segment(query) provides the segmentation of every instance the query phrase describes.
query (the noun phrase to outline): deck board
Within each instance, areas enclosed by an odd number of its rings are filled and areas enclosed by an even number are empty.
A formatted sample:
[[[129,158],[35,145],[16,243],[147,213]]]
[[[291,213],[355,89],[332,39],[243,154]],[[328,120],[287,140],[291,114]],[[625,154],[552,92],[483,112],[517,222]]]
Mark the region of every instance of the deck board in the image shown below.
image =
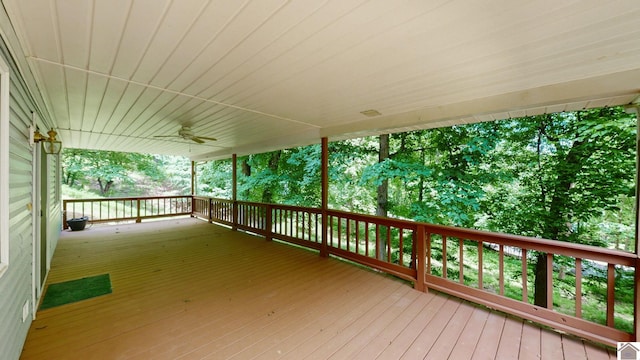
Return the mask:
[[[466,324],[462,333],[457,340],[456,345],[449,357],[452,359],[467,359],[471,358],[477,346],[479,340],[482,333],[479,329],[483,329],[489,316],[489,312],[482,308],[477,307],[474,311],[470,319]]]
[[[519,352],[519,360],[536,360],[541,358],[541,328],[527,323],[525,323],[522,329],[522,337],[521,344]]]
[[[484,328],[482,328],[480,336],[472,357],[475,360],[487,360],[495,358],[506,318],[505,314],[501,314],[494,311],[489,313]]]
[[[615,358],[615,353],[587,342],[534,326],[527,322],[433,291],[421,294],[404,282],[333,258],[321,258],[314,252],[234,231],[194,219],[173,220],[112,226],[96,226],[80,232],[63,232],[54,256],[48,284],[104,273],[111,274],[113,294],[37,312],[23,350],[22,359],[397,359],[451,359],[572,358],[605,359]]]
[[[501,359],[518,359],[521,345],[523,322],[507,316],[503,329],[497,351],[496,358]]]

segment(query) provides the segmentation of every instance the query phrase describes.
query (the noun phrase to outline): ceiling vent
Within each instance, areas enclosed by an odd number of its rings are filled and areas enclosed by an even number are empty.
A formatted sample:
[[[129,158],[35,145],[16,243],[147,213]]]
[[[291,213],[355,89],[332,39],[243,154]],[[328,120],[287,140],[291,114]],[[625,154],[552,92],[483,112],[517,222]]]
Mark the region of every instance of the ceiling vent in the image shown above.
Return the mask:
[[[380,112],[374,109],[371,109],[363,111],[360,113],[366,116],[369,117],[371,117],[380,116],[381,114]]]

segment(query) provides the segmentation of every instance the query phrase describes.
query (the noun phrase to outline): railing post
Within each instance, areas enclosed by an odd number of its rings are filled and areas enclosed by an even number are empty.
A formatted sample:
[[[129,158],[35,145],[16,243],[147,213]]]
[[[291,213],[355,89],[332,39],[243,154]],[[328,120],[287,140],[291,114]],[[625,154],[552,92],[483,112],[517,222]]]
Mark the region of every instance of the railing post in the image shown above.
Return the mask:
[[[638,185],[640,182],[640,130],[640,107],[637,102],[632,105],[626,107],[625,112],[636,115],[636,151],[635,198],[635,240],[634,238],[636,260],[635,269],[634,298],[634,337],[636,342],[638,341],[640,332],[640,248],[640,189]]]
[[[67,218],[67,201],[65,200],[63,200],[63,212],[62,210],[63,218],[63,230],[64,230],[68,229]]]
[[[270,204],[266,204],[265,225],[265,237],[267,241],[271,241],[273,236],[272,229],[272,205]]]
[[[233,213],[233,221],[232,230],[234,230],[234,231],[238,229],[238,218],[239,208],[238,203],[237,201],[233,201],[233,207],[232,205]]]
[[[193,194],[191,196],[191,212],[190,217],[195,217],[194,213],[196,208],[196,200]]]
[[[238,214],[237,191],[237,154],[233,153],[232,156],[232,199],[233,203],[232,207],[233,215],[232,213],[233,219],[233,223],[232,230],[237,230],[238,220]]]
[[[634,275],[635,280],[634,283],[634,340],[635,342],[639,341],[640,327],[640,315],[639,311],[640,307],[640,258],[636,258],[635,270]]]
[[[137,200],[136,198],[137,206],[137,212],[136,223],[141,223],[141,202],[139,198]]]
[[[416,281],[414,284],[414,288],[419,291],[428,292],[428,290],[425,284],[426,265],[425,264],[426,260],[425,231],[425,227],[422,225],[416,225],[416,234],[415,238],[416,244],[416,249],[415,253],[416,259],[413,259],[416,266],[417,275],[416,276]]]
[[[320,257],[329,257],[328,248],[328,228],[329,224],[328,219],[328,137],[323,137],[321,141],[321,200],[322,222],[322,241],[320,249]]]

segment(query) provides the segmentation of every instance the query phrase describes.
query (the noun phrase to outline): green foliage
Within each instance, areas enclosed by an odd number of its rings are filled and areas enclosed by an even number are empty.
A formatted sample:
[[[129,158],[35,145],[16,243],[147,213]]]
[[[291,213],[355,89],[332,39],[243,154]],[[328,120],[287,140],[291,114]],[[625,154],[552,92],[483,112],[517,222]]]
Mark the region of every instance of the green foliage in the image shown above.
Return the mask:
[[[130,188],[134,193],[129,195],[138,195],[141,180],[152,182],[154,186],[150,187],[152,192],[146,191],[145,195],[160,195],[152,190],[162,189],[164,193],[173,192],[188,193],[190,185],[190,176],[189,161],[184,158],[158,155],[154,156],[145,154],[75,149],[63,149],[62,156],[63,183],[71,187],[81,188],[86,187],[98,190],[100,196],[121,195],[125,187]],[[119,190],[113,188],[119,186]]]
[[[504,142],[496,154],[501,164],[513,171],[513,179],[489,184],[487,195],[482,204],[486,217],[481,225],[491,230],[598,245],[604,245],[595,234],[598,226],[590,226],[589,222],[619,208],[618,199],[634,193],[635,145],[635,120],[620,109],[605,108],[571,113],[560,113],[504,122]]]
[[[635,119],[620,108],[604,108],[574,112],[560,113],[410,132],[390,135],[390,157],[379,163],[377,136],[329,143],[329,203],[332,208],[363,213],[374,213],[376,208],[376,189],[386,180],[389,184],[389,200],[387,206],[389,216],[447,225],[451,225],[633,250],[633,207],[635,163]],[[273,202],[309,206],[320,206],[320,145],[304,147],[248,156],[239,159],[238,180],[238,193],[241,200],[260,201],[267,199]],[[222,189],[217,193],[230,196],[230,162],[212,162],[201,168],[200,187]]]
[[[197,169],[196,167],[197,189],[196,194],[228,199],[232,199],[232,164],[230,160],[222,160],[220,161],[215,161],[198,164]]]

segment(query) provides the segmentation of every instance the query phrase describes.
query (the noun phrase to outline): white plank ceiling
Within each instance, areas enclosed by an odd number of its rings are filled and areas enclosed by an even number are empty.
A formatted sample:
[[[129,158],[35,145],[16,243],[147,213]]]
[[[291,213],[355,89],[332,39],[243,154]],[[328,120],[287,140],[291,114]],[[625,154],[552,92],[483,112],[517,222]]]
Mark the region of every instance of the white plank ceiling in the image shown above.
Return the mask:
[[[415,129],[598,106],[628,104],[640,95],[640,1],[559,0],[429,0],[333,0],[2,0],[18,39],[25,63],[35,80],[32,91],[41,91],[45,103],[40,112],[49,114],[66,147],[184,155],[196,160],[219,158],[319,142],[324,135],[332,139]],[[191,126],[196,134],[219,139],[198,144],[178,138],[155,138],[156,135],[175,135],[183,124]],[[367,118],[361,111],[376,109],[381,115]]]

